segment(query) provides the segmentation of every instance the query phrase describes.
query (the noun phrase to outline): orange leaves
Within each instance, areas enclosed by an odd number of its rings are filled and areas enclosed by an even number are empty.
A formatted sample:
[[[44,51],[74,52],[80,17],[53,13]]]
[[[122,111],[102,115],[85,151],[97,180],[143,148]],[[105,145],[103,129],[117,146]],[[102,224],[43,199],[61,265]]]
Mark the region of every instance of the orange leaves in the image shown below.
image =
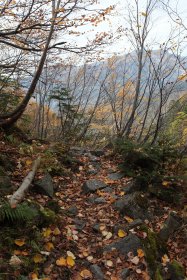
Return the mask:
[[[170,260],[166,254],[164,256],[163,254],[162,261],[163,266],[167,266],[166,265]]]
[[[35,254],[33,258],[34,263],[39,263],[43,262],[43,259],[41,254]]]
[[[73,267],[75,264],[75,258],[74,254],[70,251],[67,251],[67,256],[66,258],[62,257],[60,257],[60,258],[56,260],[56,265],[58,266],[62,266]]]
[[[81,271],[80,274],[80,275],[83,279],[87,279],[92,278],[92,274],[89,270],[85,269]]]
[[[67,261],[67,265],[71,267],[72,267],[76,264],[75,263],[74,259],[70,256],[68,256],[66,260]]]
[[[67,266],[67,262],[65,258],[63,257],[60,258],[56,260],[56,265],[59,266]]]
[[[52,242],[47,242],[44,246],[45,250],[50,252],[50,251],[54,249],[54,246]]]
[[[141,258],[145,256],[144,251],[142,249],[138,249],[137,251],[139,259],[140,258]]]
[[[14,242],[17,246],[22,247],[25,243],[25,239],[16,239]]]
[[[66,260],[64,257],[62,257],[56,260],[56,265],[59,266],[66,266],[73,267],[75,265],[75,261],[74,260],[71,256],[67,256]]]

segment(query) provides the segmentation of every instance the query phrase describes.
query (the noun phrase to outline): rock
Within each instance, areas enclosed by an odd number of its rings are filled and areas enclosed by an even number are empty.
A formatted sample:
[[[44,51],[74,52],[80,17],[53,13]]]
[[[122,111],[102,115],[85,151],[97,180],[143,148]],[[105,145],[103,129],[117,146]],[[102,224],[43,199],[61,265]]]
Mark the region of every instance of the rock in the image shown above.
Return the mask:
[[[122,270],[121,273],[121,280],[126,280],[127,278],[130,274],[130,269],[126,268]]]
[[[99,197],[95,199],[94,202],[94,203],[99,204],[106,203],[106,201],[104,197]]]
[[[105,154],[103,150],[91,150],[90,153],[95,156],[99,157],[104,155]]]
[[[149,217],[149,215],[145,209],[146,208],[148,203],[143,194],[139,192],[134,192],[136,193],[126,195],[121,199],[116,201],[114,204],[114,208],[118,210],[122,215],[126,215],[129,216],[134,219],[148,219]]]
[[[143,224],[143,221],[141,219],[137,219],[132,222],[128,224],[128,229],[130,229],[134,228]]]
[[[104,280],[104,275],[101,269],[98,265],[94,264],[95,265],[91,265],[90,268],[90,269],[93,274],[95,278],[95,279],[100,280]]]
[[[82,231],[85,226],[86,226],[86,222],[80,219],[76,218],[74,220],[75,225],[77,230]]]
[[[54,192],[54,188],[52,180],[52,178],[49,173],[46,173],[46,174],[42,179],[35,182],[34,184],[35,188],[34,187],[35,191],[36,191],[40,193],[44,194],[50,197],[53,197]]]
[[[135,235],[130,233],[129,235],[123,238],[119,241],[118,241],[106,246],[104,249],[104,251],[111,251],[113,247],[114,248],[122,254],[125,255],[130,252],[134,252],[133,253],[135,256],[137,253],[137,249],[138,249],[142,248],[142,244],[140,239]]]
[[[92,227],[95,232],[100,232],[100,224],[94,224],[93,227]]]
[[[105,187],[107,188],[102,189],[102,191],[108,193],[112,193],[113,191],[114,190],[110,187]]]
[[[94,175],[95,175],[99,172],[97,170],[93,169],[89,170],[88,169],[87,174]]]
[[[106,184],[103,182],[99,180],[95,179],[92,179],[87,181],[83,184],[82,189],[85,194],[95,192],[98,190],[102,189],[106,187]]]
[[[126,193],[124,194],[129,194],[140,190],[140,186],[138,186],[138,184],[134,181],[129,181],[131,182],[127,182],[129,183],[121,189]]]
[[[70,215],[74,215],[74,216],[78,214],[78,210],[76,206],[72,206],[68,208],[67,211]]]
[[[112,173],[108,175],[108,178],[112,180],[119,180],[123,178],[124,176],[124,174],[120,173],[115,172],[117,173]]]
[[[183,266],[178,262],[175,260],[172,261],[172,262],[168,264],[168,272],[170,276],[170,278],[168,279],[173,280],[184,280],[185,278],[185,270]]]
[[[3,190],[10,189],[12,187],[10,178],[7,176],[0,176],[0,189],[5,189]]]
[[[15,164],[13,160],[9,156],[4,154],[0,154],[0,165],[7,171],[13,171],[15,168]]]
[[[159,233],[159,236],[162,240],[167,241],[170,235],[174,233],[174,231],[176,231],[181,225],[181,218],[177,216],[178,215],[174,212],[171,212],[168,217]]]

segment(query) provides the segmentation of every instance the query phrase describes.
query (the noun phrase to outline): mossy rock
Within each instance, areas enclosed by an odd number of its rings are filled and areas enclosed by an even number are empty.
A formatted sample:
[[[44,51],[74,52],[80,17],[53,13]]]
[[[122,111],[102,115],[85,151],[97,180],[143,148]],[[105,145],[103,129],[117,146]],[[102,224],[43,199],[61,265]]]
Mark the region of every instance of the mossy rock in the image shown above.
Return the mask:
[[[180,185],[178,179],[179,178],[172,178],[168,177],[170,178],[162,178],[162,180],[156,181],[153,178],[152,180],[152,184],[150,184],[148,190],[150,194],[154,196],[163,201],[174,204],[178,204],[180,202],[181,196],[181,192]],[[167,185],[163,185],[164,180],[165,181],[169,183]]]
[[[49,200],[51,201],[48,201],[46,205],[47,207],[48,208],[56,213],[59,213],[60,209],[60,206],[59,206],[57,201],[53,200]]]
[[[48,225],[55,222],[57,217],[55,213],[55,212],[48,208],[42,208],[40,209],[41,217],[41,224]]]
[[[162,256],[167,253],[167,251],[166,244],[161,240],[159,238],[157,234],[149,229],[146,225],[143,225],[139,228],[143,231],[147,233],[147,237],[142,241],[143,243],[144,250],[146,259],[150,273],[150,274],[153,280],[155,276],[157,273],[157,279],[155,277],[155,280],[159,280],[158,268],[160,263],[161,256]]]

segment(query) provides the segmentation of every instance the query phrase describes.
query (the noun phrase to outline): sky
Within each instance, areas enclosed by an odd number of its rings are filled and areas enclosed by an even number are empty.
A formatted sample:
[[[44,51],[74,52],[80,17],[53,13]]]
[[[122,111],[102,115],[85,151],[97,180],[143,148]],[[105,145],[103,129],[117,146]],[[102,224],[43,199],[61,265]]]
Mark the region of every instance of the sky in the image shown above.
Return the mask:
[[[116,5],[116,9],[114,13],[104,21],[93,31],[93,28],[86,27],[84,31],[86,31],[84,40],[90,39],[98,32],[104,32],[114,33],[116,36],[116,31],[118,27],[122,26],[124,28],[128,25],[124,18],[127,14],[127,10],[129,6],[127,2],[133,3],[134,0],[99,0],[97,6],[98,7],[104,8],[110,5]],[[152,17],[153,25],[149,35],[149,43],[152,43],[154,49],[158,48],[158,44],[164,43],[164,41],[168,39],[169,34],[172,28],[174,28],[176,33],[180,32],[175,29],[180,27],[171,21],[166,12],[162,9],[158,7],[153,13],[153,19]],[[104,55],[109,56],[113,54],[122,54],[126,51],[127,53],[130,48],[130,44],[126,37],[122,36],[119,40],[115,41],[113,45],[105,46],[104,51]],[[180,15],[183,19],[183,21],[187,28],[187,0],[170,0],[173,9],[177,9]],[[145,11],[145,4],[148,0],[139,0],[140,5],[140,13]],[[182,45],[183,53],[187,55],[187,41]],[[187,29],[184,34],[187,35]],[[79,38],[77,38],[77,42],[79,42]],[[162,1],[168,1],[164,0]]]

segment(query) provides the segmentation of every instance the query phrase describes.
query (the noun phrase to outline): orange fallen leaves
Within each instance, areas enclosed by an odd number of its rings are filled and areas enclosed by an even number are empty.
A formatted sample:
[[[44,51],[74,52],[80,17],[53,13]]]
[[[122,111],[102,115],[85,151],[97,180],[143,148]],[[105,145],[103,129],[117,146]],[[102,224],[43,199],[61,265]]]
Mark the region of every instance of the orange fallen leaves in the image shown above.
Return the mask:
[[[21,247],[25,244],[25,239],[15,239],[14,243],[18,246]]]

